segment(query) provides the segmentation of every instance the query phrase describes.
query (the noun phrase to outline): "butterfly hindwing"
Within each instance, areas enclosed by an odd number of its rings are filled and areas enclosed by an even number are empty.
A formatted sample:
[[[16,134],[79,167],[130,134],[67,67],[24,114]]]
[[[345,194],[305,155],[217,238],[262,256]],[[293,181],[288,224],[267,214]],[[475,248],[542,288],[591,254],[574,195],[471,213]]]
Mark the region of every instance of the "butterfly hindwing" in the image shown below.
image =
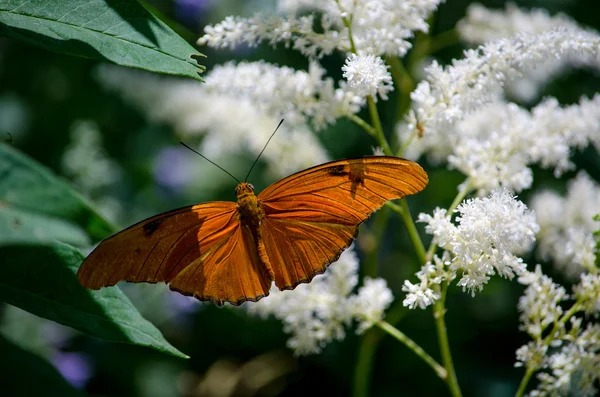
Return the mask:
[[[336,161],[310,168],[292,175],[267,187],[258,197],[266,215],[261,225],[261,233],[274,274],[276,285],[281,289],[290,289],[302,282],[308,282],[317,274],[324,272],[327,266],[338,258],[342,251],[350,245],[358,233],[358,226],[387,201],[404,197],[422,190],[427,185],[427,174],[417,163],[394,157],[373,156],[361,158]]]
[[[259,259],[256,242],[249,228],[238,221],[236,226],[224,232],[222,239],[210,247],[210,251],[194,260],[172,279],[169,284],[170,288],[186,295],[192,295],[201,300],[210,300],[219,305],[227,302],[238,305],[246,301],[256,301],[269,294],[272,279],[263,263]]]

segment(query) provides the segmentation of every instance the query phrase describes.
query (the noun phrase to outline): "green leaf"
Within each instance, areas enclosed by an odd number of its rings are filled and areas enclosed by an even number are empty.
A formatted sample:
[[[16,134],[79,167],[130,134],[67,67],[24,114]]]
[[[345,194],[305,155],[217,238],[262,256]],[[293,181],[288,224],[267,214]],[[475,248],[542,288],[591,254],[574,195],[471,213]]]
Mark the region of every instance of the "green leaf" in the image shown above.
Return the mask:
[[[0,142],[0,241],[45,241],[57,239],[77,245],[87,245],[86,233],[96,241],[109,236],[115,228],[98,215],[95,211],[80,194],[73,190],[69,184],[35,161],[6,144]]]
[[[90,246],[89,238],[83,229],[74,224],[60,219],[30,212],[15,208],[10,208],[0,207],[0,245],[3,245],[22,242],[44,242],[57,240],[78,246]]]
[[[0,245],[0,301],[4,301],[36,315],[74,328],[86,333],[111,341],[128,343],[150,347],[165,353],[180,357],[187,357],[167,342],[158,329],[142,317],[126,296],[116,287],[105,288],[97,291],[87,290],[79,284],[76,273],[84,257],[77,249],[61,243],[50,243],[46,245],[24,244]]]
[[[0,0],[0,35],[23,41],[48,50],[89,58],[113,62],[120,65],[142,69],[159,73],[190,77],[203,81],[198,74],[205,69],[194,61],[202,56],[188,43],[165,24],[133,0]]]
[[[2,395],[9,396],[49,396],[74,397],[83,396],[83,394],[71,386],[51,364],[44,359],[14,344],[0,335],[0,374],[0,388]]]

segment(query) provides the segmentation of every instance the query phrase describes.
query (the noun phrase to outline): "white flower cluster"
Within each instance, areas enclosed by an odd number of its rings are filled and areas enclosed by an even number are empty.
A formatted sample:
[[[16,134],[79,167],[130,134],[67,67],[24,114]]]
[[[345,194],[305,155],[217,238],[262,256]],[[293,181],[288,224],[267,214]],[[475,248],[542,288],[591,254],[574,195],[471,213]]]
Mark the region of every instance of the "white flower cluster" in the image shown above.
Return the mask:
[[[332,263],[324,275],[317,276],[308,284],[302,284],[290,291],[280,291],[273,287],[269,296],[249,306],[251,312],[264,316],[273,315],[284,322],[284,331],[292,335],[286,344],[298,355],[319,353],[328,342],[341,339],[345,338],[345,327],[354,320],[358,321],[357,333],[362,332],[381,319],[384,311],[394,299],[383,279],[365,279],[365,284],[359,289],[357,294],[351,294],[358,283],[358,259],[352,249],[347,249],[336,263]]]
[[[462,39],[471,44],[480,44],[500,38],[510,37],[520,33],[540,33],[557,28],[562,27],[577,28],[577,24],[570,18],[563,14],[550,15],[548,11],[544,9],[539,9],[523,10],[519,8],[513,3],[507,3],[505,10],[493,9],[489,9],[478,3],[474,3],[468,6],[466,17],[457,23],[457,29]]]
[[[457,29],[462,39],[471,44],[481,44],[497,39],[511,37],[518,34],[538,34],[555,29],[564,28],[571,30],[580,29],[575,21],[563,14],[550,15],[546,9],[521,10],[513,3],[507,3],[505,10],[496,10],[488,9],[477,3],[469,5],[466,17],[458,23]],[[567,66],[586,66],[576,59],[565,56],[559,58],[549,59],[533,69],[523,71],[523,76],[513,81],[509,81],[505,88],[512,97],[524,102],[530,102],[538,97],[540,89],[549,81],[551,77],[558,74]]]
[[[426,134],[444,133],[447,129],[488,103],[502,100],[502,87],[505,82],[551,59],[559,59],[566,57],[578,60],[600,70],[600,38],[598,34],[578,29],[560,28],[538,34],[522,34],[489,42],[475,50],[466,50],[463,59],[453,62],[451,66],[443,67],[435,61],[425,69],[427,76],[426,80],[420,82],[411,95],[414,112],[409,119],[414,127],[417,123],[424,129]]]
[[[433,258],[433,263],[427,263],[415,274],[419,279],[420,283],[414,284],[405,279],[402,290],[408,293],[402,304],[412,310],[417,306],[423,310],[440,298],[439,289],[439,285],[445,281],[450,282],[455,278],[456,273],[450,270],[452,264],[448,251],[445,251],[441,259],[435,254]]]
[[[544,260],[552,260],[557,269],[571,278],[577,278],[584,269],[593,270],[595,260],[593,232],[599,228],[599,223],[594,221],[593,217],[600,212],[600,186],[595,182],[584,172],[580,172],[575,179],[569,182],[566,197],[550,191],[539,192],[532,198],[531,206],[536,212],[540,228],[538,237],[539,252]]]
[[[552,279],[542,273],[540,265],[537,265],[534,272],[524,272],[518,280],[522,284],[528,286],[519,301],[518,306],[520,313],[520,319],[524,330],[535,339],[539,339],[548,326],[559,322],[560,319],[563,314],[563,310],[560,304],[564,301],[568,299],[568,295],[564,287],[554,283]]]
[[[552,279],[542,273],[539,264],[533,272],[526,272],[517,280],[528,287],[519,301],[520,319],[524,330],[532,337],[532,341],[517,349],[517,366],[525,366],[533,371],[545,370],[536,374],[539,381],[536,389],[530,392],[530,396],[545,396],[566,395],[577,381],[577,389],[581,395],[595,395],[598,391],[594,385],[600,378],[600,325],[589,323],[585,329],[582,328],[582,319],[572,316],[575,312],[570,311],[571,317],[565,318],[564,302],[570,297],[562,286],[554,283]],[[576,311],[583,310],[587,316],[598,316],[600,312],[600,274],[583,274],[579,283],[573,287]],[[568,318],[569,326],[565,324]]]
[[[450,67],[444,71],[438,70],[437,85],[445,88],[434,94],[426,81],[421,87],[420,99],[416,99],[418,111],[409,114],[408,124],[399,124],[397,129],[401,142],[410,139],[418,128],[424,131],[422,139],[413,139],[405,155],[409,158],[415,159],[425,152],[433,162],[439,163],[445,161],[465,174],[481,196],[497,188],[505,188],[518,192],[531,186],[533,178],[530,166],[536,163],[545,168],[553,168],[556,176],[574,167],[569,157],[574,149],[581,149],[591,144],[600,150],[600,94],[590,99],[582,98],[578,104],[562,108],[554,98],[547,99],[529,111],[514,104],[505,102],[501,97],[477,98],[478,93],[462,92],[457,88],[450,88],[457,80],[464,79],[464,73],[474,76],[479,72],[472,69],[469,73],[466,63],[459,68]],[[465,113],[445,99],[454,96],[457,102],[463,102],[463,97],[474,99],[472,111]],[[473,85],[470,90],[484,87],[473,79],[468,83]],[[486,71],[490,67],[481,65],[481,70]],[[504,57],[509,54],[495,54],[494,58],[500,56]],[[435,116],[420,118],[417,114]],[[498,70],[500,78],[506,73]]]
[[[172,124],[176,132],[181,135],[184,139],[200,135],[205,135],[200,151],[215,159],[243,150],[250,150],[255,157],[261,151],[280,119],[281,115],[269,113],[249,96],[243,97],[243,82],[238,79],[238,90],[230,93],[217,90],[215,85],[224,78],[231,65],[213,71],[218,75],[213,80],[209,72],[206,78],[212,85],[183,80],[177,80],[112,66],[104,66],[98,69],[98,78],[106,87],[119,93],[129,102],[147,114],[153,121]],[[290,112],[285,114],[299,122],[294,124],[286,119],[262,156],[276,176],[285,176],[292,172],[326,161],[328,156],[321,144],[305,124],[298,121],[301,116],[297,112],[294,117]],[[281,82],[279,97],[286,95],[282,92],[291,86]],[[255,74],[245,70],[246,77],[255,76]],[[301,84],[298,80],[291,79],[290,84],[296,83]],[[309,75],[305,73],[304,78],[309,79]],[[300,102],[301,93],[296,97]],[[256,65],[256,71],[262,66]],[[233,89],[230,84],[226,89]]]
[[[440,284],[440,276],[450,280],[457,276],[461,276],[458,285],[473,295],[482,289],[492,275],[498,274],[509,279],[526,271],[524,261],[514,254],[527,250],[533,241],[539,228],[531,211],[506,190],[492,191],[490,197],[470,199],[459,205],[457,209],[456,226],[451,220],[444,209],[436,208],[433,216],[421,213],[418,221],[427,223],[425,231],[433,236],[433,242],[450,253],[451,261],[447,256],[440,260],[435,260],[435,265],[427,264],[418,275],[421,282],[419,288],[405,282],[404,289],[408,293],[404,306],[424,308],[436,298],[434,290],[428,291],[435,284]]]
[[[583,148],[590,142],[600,148],[600,94],[591,99],[582,99],[579,104],[562,108],[554,98],[549,98],[530,111],[516,105],[498,102],[491,104],[468,116],[456,125],[454,133],[447,137],[450,141],[453,152],[448,158],[449,164],[469,177],[472,184],[483,195],[494,189],[502,187],[517,192],[531,187],[533,175],[530,165],[537,164],[544,168],[553,168],[555,176],[560,176],[563,172],[573,169],[575,165],[569,160],[573,148]]]
[[[227,63],[216,67],[205,77],[208,93],[226,94],[231,97],[248,101],[257,107],[266,114],[284,118],[293,124],[305,124],[310,120],[315,128],[319,129],[343,116],[356,113],[364,101],[344,85],[339,88],[335,89],[333,79],[324,77],[325,71],[317,62],[310,62],[308,71],[299,71],[286,67],[281,67],[260,61],[254,62]]]
[[[348,53],[351,49],[348,29],[351,29],[354,47],[359,54],[403,56],[411,46],[409,41],[416,31],[428,31],[427,19],[443,0],[366,0],[358,2],[353,0],[327,0],[320,2],[309,1],[296,4],[289,1],[280,1],[279,9],[289,12],[286,17],[273,15],[269,16],[258,14],[251,18],[244,18],[231,16],[216,25],[206,27],[204,35],[198,41],[198,45],[206,45],[217,48],[234,48],[242,43],[253,47],[264,40],[272,45],[282,43],[295,49],[310,58],[319,58],[336,50]],[[321,27],[322,33],[317,33],[313,28],[315,21],[312,15],[297,17],[293,14],[300,9],[313,7],[322,12]]]
[[[387,71],[388,67],[380,57],[376,57],[372,55],[361,55],[351,54],[346,60],[346,64],[342,67],[343,75],[347,80],[350,88],[354,90],[359,97],[365,97],[369,95],[376,99],[377,95],[383,99],[388,100],[387,93],[394,89],[391,74]]]

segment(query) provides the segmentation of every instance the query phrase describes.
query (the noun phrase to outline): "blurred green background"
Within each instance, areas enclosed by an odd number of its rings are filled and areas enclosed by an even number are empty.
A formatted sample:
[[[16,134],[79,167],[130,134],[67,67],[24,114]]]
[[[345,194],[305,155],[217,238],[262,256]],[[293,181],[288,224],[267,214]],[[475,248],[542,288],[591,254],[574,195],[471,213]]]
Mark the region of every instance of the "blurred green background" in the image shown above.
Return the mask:
[[[373,331],[360,338],[350,328],[344,341],[331,344],[319,355],[296,357],[285,346],[286,337],[278,320],[253,318],[243,308],[217,307],[187,299],[159,285],[123,285],[124,289],[145,317],[155,324],[172,344],[192,358],[185,360],[170,357],[152,350],[101,341],[0,303],[0,333],[28,351],[45,357],[74,388],[94,396],[201,396],[350,395],[359,355],[366,350],[374,351],[370,396],[404,396],[447,395],[445,386],[426,365],[398,342]],[[119,95],[104,88],[97,78],[98,62],[46,52],[12,40],[0,39],[0,139],[10,140],[15,147],[72,181],[81,192],[96,202],[107,218],[122,227],[154,214],[181,206],[209,200],[234,200],[235,183],[214,171],[209,174],[220,182],[208,184],[194,168],[205,160],[178,150],[179,136],[171,124],[155,123]],[[513,367],[516,349],[528,340],[518,330],[517,300],[522,290],[516,283],[495,279],[474,299],[453,287],[448,300],[447,324],[458,377],[465,396],[511,396],[515,392],[523,370]],[[193,44],[207,23],[216,23],[228,15],[251,15],[253,11],[270,10],[274,1],[160,0],[144,3]],[[386,278],[397,300],[402,300],[401,283],[417,271],[417,263],[399,218],[391,214],[387,232],[377,252],[380,274]],[[349,121],[341,121],[316,135],[333,158],[367,155],[375,142]],[[454,196],[462,175],[423,164],[431,176],[428,190],[409,200],[413,216],[438,206],[447,207]],[[255,49],[217,51],[202,47],[208,73],[213,65],[233,59],[259,60],[305,69],[308,62],[292,51],[261,46]],[[600,77],[587,71],[570,71],[549,84],[542,92],[567,105],[600,90]],[[600,30],[600,3],[596,0],[541,0],[515,2],[520,7],[544,7],[551,13],[563,12],[583,25]],[[417,310],[401,314],[398,327],[438,359],[435,329],[430,311]],[[450,30],[465,13],[469,0],[448,0],[434,16],[433,34]],[[575,163],[598,181],[600,174],[598,155],[591,149],[576,155]],[[252,164],[253,155],[241,152],[226,164],[241,175]],[[379,104],[385,131],[392,131],[394,104]],[[464,47],[458,44],[434,55],[445,63],[460,57]],[[341,54],[323,59],[330,76],[340,77]],[[547,171],[536,170],[535,185],[563,186]],[[275,180],[259,166],[249,179],[262,188]],[[362,227],[357,252],[369,241],[370,222]],[[61,388],[48,386],[46,395],[64,395]],[[484,1],[488,7],[504,8],[505,1]],[[36,382],[23,373],[23,382]],[[527,191],[519,195],[527,203]]]

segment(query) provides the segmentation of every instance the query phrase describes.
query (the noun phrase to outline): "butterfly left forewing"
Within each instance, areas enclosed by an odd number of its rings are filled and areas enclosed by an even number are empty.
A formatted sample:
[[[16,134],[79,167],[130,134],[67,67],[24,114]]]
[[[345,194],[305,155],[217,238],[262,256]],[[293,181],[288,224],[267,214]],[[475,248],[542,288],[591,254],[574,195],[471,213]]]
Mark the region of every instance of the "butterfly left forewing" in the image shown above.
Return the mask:
[[[358,226],[387,201],[404,197],[422,190],[427,185],[427,174],[417,163],[393,157],[373,156],[361,158],[336,161],[320,165],[294,174],[275,183],[258,195],[266,216],[261,225],[261,235],[274,273],[276,285],[282,289],[294,288],[298,283],[310,281],[315,275],[324,272],[327,266],[338,258],[342,251],[350,245],[358,233]]]
[[[202,300],[211,300],[219,304],[227,301],[237,305],[245,300],[255,300],[267,294],[271,280],[259,261],[255,243],[239,220],[236,204],[232,202],[212,202],[178,209],[149,218],[105,240],[85,259],[78,272],[78,278],[83,286],[94,289],[113,285],[120,281],[141,282],[161,282],[170,283],[171,288]]]

